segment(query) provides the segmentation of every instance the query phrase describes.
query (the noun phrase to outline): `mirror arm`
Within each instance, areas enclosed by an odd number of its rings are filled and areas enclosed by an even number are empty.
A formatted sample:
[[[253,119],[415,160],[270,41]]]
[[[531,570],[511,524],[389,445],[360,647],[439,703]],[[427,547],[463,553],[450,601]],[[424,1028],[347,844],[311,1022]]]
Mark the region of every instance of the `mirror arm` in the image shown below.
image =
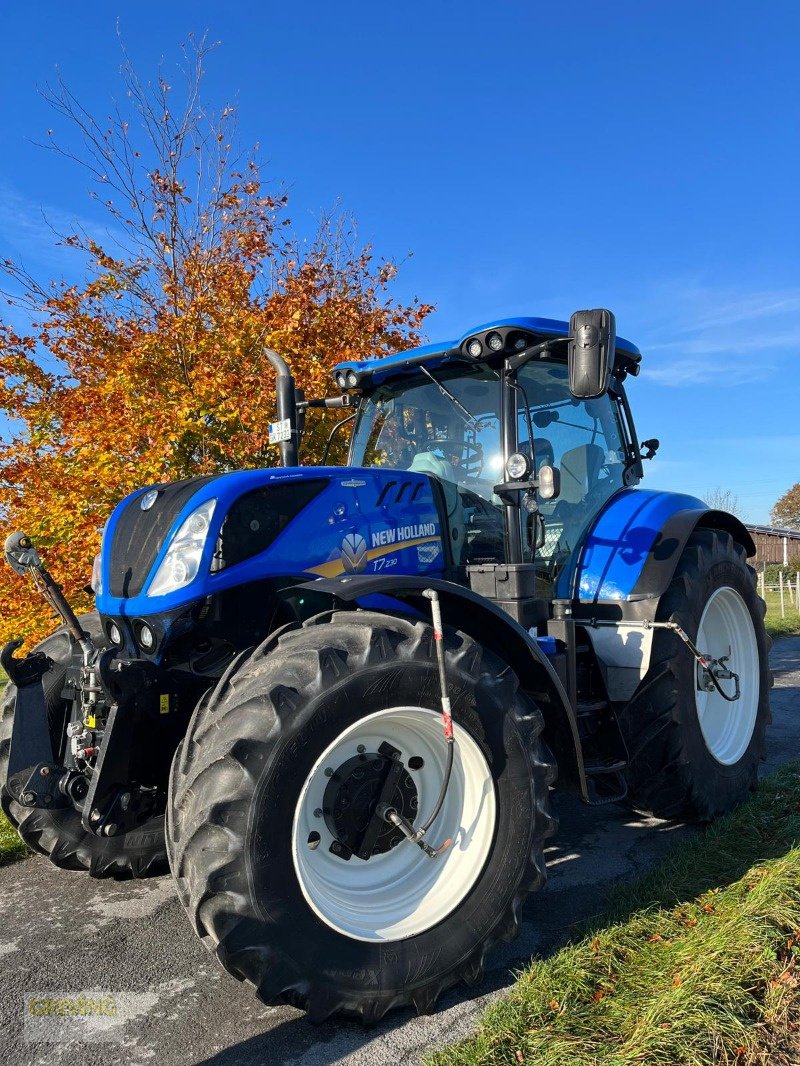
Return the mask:
[[[537,356],[545,356],[554,345],[569,342],[569,336],[552,338],[507,358],[505,363],[507,372],[512,372],[517,370],[529,361]]]

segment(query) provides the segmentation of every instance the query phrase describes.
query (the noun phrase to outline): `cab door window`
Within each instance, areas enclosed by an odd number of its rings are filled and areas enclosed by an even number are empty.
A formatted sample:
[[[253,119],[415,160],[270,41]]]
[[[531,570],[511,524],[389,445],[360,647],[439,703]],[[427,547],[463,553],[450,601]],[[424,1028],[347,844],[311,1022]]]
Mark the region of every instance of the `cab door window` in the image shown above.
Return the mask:
[[[535,553],[544,574],[554,581],[565,562],[584,535],[586,528],[611,496],[624,486],[626,449],[617,403],[609,394],[590,400],[576,400],[569,392],[566,365],[558,363],[542,362],[523,366],[518,379],[518,432],[519,450],[528,453],[532,446],[535,469],[546,463],[558,467],[561,477],[561,491],[557,500],[538,502],[545,524],[545,544]]]

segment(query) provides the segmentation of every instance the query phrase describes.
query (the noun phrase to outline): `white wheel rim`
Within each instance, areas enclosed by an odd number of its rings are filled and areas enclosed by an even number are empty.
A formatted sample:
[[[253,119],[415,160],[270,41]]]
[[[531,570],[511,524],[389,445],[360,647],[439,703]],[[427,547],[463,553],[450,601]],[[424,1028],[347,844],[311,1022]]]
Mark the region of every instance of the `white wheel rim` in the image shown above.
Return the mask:
[[[351,938],[371,942],[397,941],[424,933],[456,909],[476,883],[486,863],[494,836],[496,821],[495,790],[490,770],[481,748],[465,729],[454,722],[455,751],[452,774],[443,808],[425,838],[435,847],[451,836],[453,845],[436,859],[429,858],[417,845],[405,840],[391,850],[364,861],[355,855],[347,861],[329,852],[334,838],[323,817],[314,814],[323,809],[323,798],[329,779],[324,770],[342,766],[363,745],[367,752],[376,752],[384,741],[400,751],[400,760],[408,767],[409,758],[423,758],[422,768],[408,771],[417,789],[419,815],[413,822],[420,826],[433,811],[445,772],[446,750],[440,713],[424,708],[403,706],[368,715],[343,732],[321,755],[303,784],[293,820],[293,862],[300,886],[308,905],[326,925]],[[319,834],[319,843],[313,850],[309,845],[309,836]]]
[[[739,593],[730,587],[723,587],[716,590],[706,603],[698,630],[696,644],[700,652],[718,659],[730,654],[728,665],[740,678],[740,698],[733,702],[726,701],[717,691],[704,691],[700,686],[700,667],[695,695],[700,727],[709,752],[722,765],[732,765],[739,761],[749,746],[756,722],[760,691],[760,665],[755,630],[748,608]],[[720,680],[721,688],[731,696],[734,692],[734,681]]]

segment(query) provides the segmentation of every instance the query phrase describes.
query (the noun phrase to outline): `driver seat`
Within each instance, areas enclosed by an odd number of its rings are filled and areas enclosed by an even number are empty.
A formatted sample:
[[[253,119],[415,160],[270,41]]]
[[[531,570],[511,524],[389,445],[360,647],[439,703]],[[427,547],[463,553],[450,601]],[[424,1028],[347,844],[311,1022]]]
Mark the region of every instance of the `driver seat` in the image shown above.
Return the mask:
[[[605,453],[603,448],[595,444],[586,444],[570,449],[562,454],[560,463],[561,483],[560,500],[573,505],[580,504],[597,482],[597,478],[604,461]]]

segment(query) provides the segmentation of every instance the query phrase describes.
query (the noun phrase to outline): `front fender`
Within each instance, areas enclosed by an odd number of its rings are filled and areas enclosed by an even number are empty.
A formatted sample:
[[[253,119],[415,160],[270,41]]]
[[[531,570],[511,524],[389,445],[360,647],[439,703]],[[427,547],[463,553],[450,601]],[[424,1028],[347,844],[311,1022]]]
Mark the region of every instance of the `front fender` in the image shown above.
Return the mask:
[[[390,577],[367,575],[356,575],[334,579],[322,579],[294,587],[289,594],[293,597],[304,593],[313,599],[314,607],[321,610],[325,601],[335,606],[381,608],[376,598],[381,597],[384,610],[408,610],[424,620],[430,619],[430,604],[422,595],[423,589],[434,589],[438,592],[444,624],[467,634],[495,654],[515,671],[523,688],[530,693],[542,712],[545,720],[545,737],[559,756],[559,778],[575,782],[586,800],[588,796],[582,748],[576,716],[560,678],[533,636],[493,602],[460,585],[434,577],[394,575]]]

